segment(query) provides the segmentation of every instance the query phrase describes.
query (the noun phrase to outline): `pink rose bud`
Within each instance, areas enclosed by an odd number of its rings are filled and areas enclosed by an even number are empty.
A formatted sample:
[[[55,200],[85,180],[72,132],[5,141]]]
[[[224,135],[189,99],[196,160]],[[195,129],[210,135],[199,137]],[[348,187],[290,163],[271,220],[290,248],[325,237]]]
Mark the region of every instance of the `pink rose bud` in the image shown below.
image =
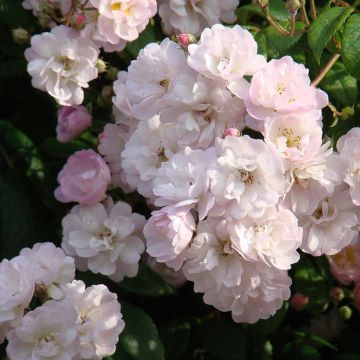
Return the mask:
[[[355,305],[360,312],[360,282],[358,282],[356,286],[354,291],[354,295]]]
[[[85,14],[81,13],[78,13],[76,16],[75,22],[76,20],[77,25],[81,26],[85,23],[86,19],[86,18]]]
[[[111,180],[111,176],[109,168],[101,156],[93,150],[81,150],[69,157],[67,162],[58,175],[58,181],[60,185],[55,191],[55,196],[58,201],[66,203],[67,202],[78,202],[82,204],[91,204],[102,201],[106,198],[106,190]]]
[[[91,115],[88,113],[87,109],[83,106],[64,106],[58,110],[58,123],[56,128],[57,138],[58,141],[64,143],[70,141],[78,136],[91,125],[92,121]]]
[[[240,134],[239,130],[238,130],[234,128],[227,128],[224,133],[224,137],[231,136],[239,137],[240,135]]]
[[[185,48],[186,48],[191,44],[196,43],[196,39],[194,35],[190,34],[180,34],[176,36],[176,38],[177,42]]]
[[[309,298],[306,296],[300,293],[297,293],[293,295],[290,301],[291,305],[296,311],[300,311],[304,309],[307,305],[309,301]]]

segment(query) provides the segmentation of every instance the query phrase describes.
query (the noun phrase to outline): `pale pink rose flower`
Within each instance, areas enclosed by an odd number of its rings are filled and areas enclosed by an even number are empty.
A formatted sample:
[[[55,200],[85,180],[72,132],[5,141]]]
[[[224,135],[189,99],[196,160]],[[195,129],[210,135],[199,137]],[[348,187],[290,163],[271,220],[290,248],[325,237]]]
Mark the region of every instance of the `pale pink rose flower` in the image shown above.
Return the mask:
[[[28,63],[27,69],[32,78],[32,86],[48,93],[55,98],[58,103],[66,106],[82,104],[84,97],[83,88],[89,87],[88,82],[98,77],[98,70],[95,65],[98,59],[99,50],[92,41],[81,36],[79,32],[66,26],[61,25],[55,27],[49,32],[45,32],[39,35],[34,35],[31,39],[31,47],[25,51],[25,56]]]
[[[321,109],[328,104],[328,97],[326,93],[311,86],[308,71],[302,64],[296,64],[290,56],[285,56],[280,59],[272,60],[266,65],[264,69],[257,72],[252,78],[248,95],[245,99],[245,103],[247,110],[252,117],[262,121],[271,116],[301,114],[305,113],[317,120],[321,120]]]
[[[296,293],[291,297],[290,302],[291,306],[297,311],[300,311],[304,309],[307,305],[309,301],[309,298],[303,294],[299,293]]]
[[[236,20],[235,11],[239,3],[239,0],[204,0],[200,1],[176,0],[159,0],[159,12],[162,22],[163,31],[167,34],[191,33],[195,35],[200,35],[203,29],[207,27],[223,21],[230,24]]]
[[[284,162],[285,168],[294,168],[300,164],[312,159],[317,156],[322,144],[322,124],[318,121],[304,114],[296,115],[277,116],[273,118],[266,118],[265,123],[264,138],[266,143],[275,148]]]
[[[49,243],[38,243],[34,245],[32,249],[26,248],[21,250],[20,255],[27,259],[29,263],[29,271],[31,271],[35,282],[39,286],[45,288],[48,296],[56,300],[63,298],[63,292],[61,286],[72,281],[75,276],[75,266],[73,258],[65,255],[64,251],[60,248],[56,247],[53,243],[47,242]]]
[[[59,302],[51,300],[32,311],[28,312],[24,317],[20,325],[8,334],[8,339],[7,354],[11,360],[47,359],[56,360],[75,360],[79,350],[79,339],[76,328],[77,313],[73,305],[70,301],[66,300]]]
[[[350,194],[352,198],[353,203],[358,206],[360,205],[360,128],[356,127],[351,129],[348,133],[339,138],[337,142],[337,148],[342,158],[346,161],[347,167],[345,174],[344,182],[350,186]]]
[[[253,218],[249,217],[233,222],[229,223],[230,238],[233,249],[247,260],[252,261],[262,261],[269,266],[272,266],[281,270],[289,270],[292,264],[296,263],[300,258],[297,250],[301,244],[302,240],[302,228],[298,226],[298,221],[294,214],[290,211],[285,209],[267,208],[263,216],[259,218]]]
[[[58,123],[56,128],[57,138],[58,141],[63,143],[68,142],[72,140],[78,136],[89,127],[91,126],[92,120],[91,116],[87,110],[84,106],[68,106],[58,109]]]
[[[55,196],[58,201],[63,202],[78,202],[82,204],[92,204],[104,200],[106,196],[106,191],[108,186],[111,181],[111,174],[109,168],[100,155],[93,150],[81,150],[70,156],[67,162],[58,175],[58,181],[60,185],[55,191]]]
[[[318,204],[315,210],[311,215],[303,216],[299,218],[299,223],[303,228],[303,240],[301,248],[304,252],[309,253],[314,256],[327,255],[335,255],[347,246],[352,245],[358,240],[359,221],[360,211],[352,203],[348,188],[344,185],[340,185],[335,191],[332,196],[325,196]]]
[[[245,75],[252,75],[263,68],[266,64],[265,58],[261,55],[257,55],[257,44],[250,32],[237,25],[231,28],[216,23],[211,29],[207,28],[202,32],[200,40],[197,44],[190,45],[188,49],[189,53],[188,64],[194,69],[210,79],[221,79],[229,82],[229,89],[239,97],[244,98],[247,93],[249,88],[249,84],[244,78]]]
[[[33,273],[29,270],[30,264],[27,259],[22,256],[18,256],[10,260],[4,259],[0,264],[0,325],[3,333],[11,327],[15,327],[19,324],[24,313],[24,309],[28,306],[32,299],[34,292],[34,288],[35,282],[33,278]]]
[[[63,233],[62,247],[67,253],[75,258],[77,268],[81,271],[89,270],[95,273],[100,273],[109,277],[115,281],[121,281],[124,276],[133,277],[137,274],[140,258],[145,249],[142,233],[145,222],[145,218],[141,215],[132,212],[131,208],[127,203],[120,201],[114,204],[111,198],[107,198],[105,207],[102,203],[87,205],[78,205],[72,208],[71,212],[62,219]]]
[[[212,216],[221,215],[225,213],[232,217],[237,219],[249,216],[259,217],[263,215],[266,208],[275,206],[279,200],[285,193],[287,185],[285,179],[285,170],[283,164],[279,155],[268,146],[263,140],[250,138],[248,135],[239,137],[229,136],[224,139],[217,138],[216,148],[217,154],[217,161],[209,166],[210,190],[216,199],[215,204],[210,214]]]
[[[92,6],[98,9],[98,20],[97,25],[99,33],[111,44],[118,44],[120,39],[127,41],[133,41],[137,39],[139,35],[145,28],[149,21],[157,12],[157,5],[156,0],[91,0]]]
[[[351,245],[346,247],[336,254],[328,257],[329,262],[331,271],[333,275],[337,280],[345,285],[349,285],[353,281],[357,282],[360,281],[360,240],[358,240],[355,245]]]
[[[179,203],[172,206],[168,206],[153,212],[150,218],[144,228],[144,235],[146,239],[147,249],[147,253],[159,262],[163,262],[176,270],[179,270],[183,263],[184,259],[183,253],[189,244],[196,228],[195,221],[191,211],[193,204],[185,205]]]
[[[222,311],[231,311],[232,318],[236,322],[254,323],[260,319],[267,319],[282,307],[283,301],[289,299],[291,280],[285,271],[270,267],[259,261],[248,261],[234,249],[230,240],[227,221],[217,217],[208,219],[199,223],[196,236],[186,254],[186,259],[183,270],[187,279],[194,282],[194,291],[204,293],[204,302]]]
[[[111,293],[105,285],[94,285],[86,288],[84,282],[75,280],[63,287],[67,298],[74,306],[78,315],[77,322],[77,329],[80,340],[79,352],[82,359],[96,360],[100,360],[114,354],[116,350],[119,334],[123,331],[125,324],[122,318],[121,307],[118,301],[116,293]]]

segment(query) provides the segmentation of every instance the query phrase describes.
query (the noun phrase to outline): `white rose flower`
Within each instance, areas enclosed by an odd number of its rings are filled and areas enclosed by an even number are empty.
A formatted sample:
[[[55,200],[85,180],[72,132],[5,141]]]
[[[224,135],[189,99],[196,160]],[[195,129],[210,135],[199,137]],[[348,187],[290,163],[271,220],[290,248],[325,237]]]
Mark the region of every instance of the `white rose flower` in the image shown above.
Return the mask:
[[[152,181],[157,175],[160,167],[163,162],[167,161],[178,148],[172,124],[165,124],[161,123],[158,114],[152,118],[140,122],[138,127],[131,136],[125,145],[125,148],[121,154],[122,159],[122,166],[127,182],[132,189],[136,189],[142,195],[149,198],[154,198]]]
[[[352,200],[355,205],[360,206],[360,142],[360,128],[352,128],[349,132],[338,139],[337,144],[337,148],[340,153],[341,157],[346,161],[347,165],[344,181],[346,183],[350,186],[350,193]]]
[[[210,79],[222,79],[228,81],[230,90],[234,92],[239,98],[244,98],[249,89],[250,85],[244,78],[245,75],[252,75],[266,65],[265,57],[257,54],[257,44],[250,32],[237,25],[231,28],[216,23],[211,29],[206,29],[202,32],[200,40],[197,44],[191,44],[188,48],[189,52],[188,63],[194,69]]]
[[[28,63],[27,69],[32,78],[32,84],[34,87],[47,92],[56,99],[59,104],[68,106],[82,104],[84,96],[83,89],[88,87],[88,82],[96,78],[98,74],[96,66],[99,52],[98,48],[89,40],[80,36],[78,32],[73,29],[61,25],[53,28],[50,33],[48,32],[33,36],[31,40],[31,47],[25,51],[25,56]]]
[[[221,311],[231,311],[234,321],[254,323],[260,319],[266,319],[275,313],[290,296],[290,290],[291,280],[285,271],[270,267],[259,261],[251,262],[246,260],[234,249],[231,241],[227,222],[218,218],[210,218],[198,225],[197,234],[187,254],[187,259],[183,268],[184,273],[187,279],[194,282],[194,291],[204,293],[204,302],[215,307]]]
[[[215,144],[215,137],[223,137],[225,130],[230,127],[237,128],[240,132],[244,127],[244,116],[245,110],[243,101],[231,94],[224,82],[211,80],[199,74],[195,78],[193,75],[186,74],[178,76],[177,85],[174,89],[169,100],[171,106],[161,111],[161,121],[167,123],[174,123],[176,137],[178,140],[179,144],[191,146],[193,149],[206,148]]]
[[[319,150],[317,154],[307,161],[298,164],[291,169],[287,174],[290,185],[285,198],[283,205],[293,211],[297,216],[304,215],[311,215],[315,210],[319,203],[324,197],[333,193],[336,186],[342,183],[344,174],[346,169],[346,164],[340,156],[329,148],[330,144],[326,142]]]
[[[211,26],[222,21],[229,23],[236,21],[235,10],[239,4],[239,0],[204,0],[200,1],[196,0],[159,0],[159,14],[162,20],[163,29],[166,34],[191,33],[195,35],[200,35],[203,29],[208,26]]]
[[[81,281],[75,281],[65,286],[66,297],[74,306],[78,315],[77,320],[77,329],[80,340],[79,352],[82,359],[99,360],[114,354],[118,340],[119,334],[123,331],[125,324],[122,318],[121,309],[116,294],[110,292],[106,286],[102,285],[95,285],[85,288],[85,284]]]
[[[73,258],[65,255],[64,251],[60,248],[56,247],[53,243],[38,243],[33,246],[33,249],[25,248],[21,250],[20,255],[28,260],[33,277],[36,284],[45,288],[48,296],[57,300],[63,298],[63,293],[61,285],[71,282],[75,276],[75,266]]]
[[[7,353],[10,360],[48,359],[55,360],[75,360],[77,354],[79,350],[79,339],[77,333],[76,326],[77,314],[74,307],[70,301],[64,301],[59,302],[51,300],[34,310],[27,313],[19,326],[8,334],[8,340]]]
[[[296,115],[281,116],[277,116],[273,118],[268,118],[265,122],[264,138],[266,143],[274,147],[284,162],[285,168],[293,168],[317,156],[322,144],[322,123],[304,114],[300,116]]]
[[[156,176],[153,181],[153,192],[158,197],[155,201],[155,206],[173,205],[180,202],[184,205],[189,204],[196,204],[200,219],[203,219],[214,204],[214,198],[209,191],[209,180],[208,171],[209,165],[213,164],[216,160],[215,149],[212,147],[205,150],[196,150],[186,147],[184,150],[174,155],[167,161],[162,164]]]
[[[176,85],[175,79],[180,74],[190,70],[187,66],[185,54],[178,44],[166,38],[160,44],[152,43],[148,44],[140,52],[136,60],[132,61],[128,69],[128,75],[123,75],[115,82],[114,91],[117,96],[113,99],[114,103],[119,109],[127,114],[139,119],[144,120],[148,119],[156,114],[162,109],[168,105],[167,100]],[[131,113],[129,114],[129,108]]]
[[[63,237],[62,246],[67,253],[75,257],[76,264],[80,271],[84,271],[88,269],[95,273],[100,273],[108,276],[115,281],[121,281],[124,276],[133,277],[138,273],[138,265],[141,255],[145,249],[142,237],[142,232],[145,221],[144,217],[131,211],[131,207],[126,203],[119,201],[113,206],[111,204],[106,207],[100,203],[89,205],[78,205],[72,208],[71,212],[62,220],[63,232]]]
[[[291,211],[283,209],[268,208],[261,218],[246,218],[239,221],[230,223],[230,237],[232,244],[232,248],[249,261],[262,261],[268,265],[273,266],[281,270],[289,270],[292,264],[296,263],[301,258],[296,250],[302,244],[302,228],[298,226],[298,221]]]
[[[326,197],[320,201],[314,212],[310,215],[305,216],[300,219],[299,223],[303,228],[303,241],[301,247],[302,250],[315,256],[319,256],[324,254],[329,255],[335,255],[347,246],[355,243],[358,239],[359,223],[359,211],[352,202],[348,189],[341,186],[335,192],[333,196]]]
[[[266,208],[276,205],[286,189],[285,172],[282,162],[278,155],[263,141],[258,139],[253,139],[248,136],[236,137],[232,136],[228,136],[224,139],[217,139],[216,147],[218,156],[217,163],[210,171],[210,190],[216,197],[216,203],[212,213],[215,217],[215,213],[220,214],[226,212],[231,216],[235,218],[240,218],[248,215],[257,217],[262,216]]]
[[[32,271],[29,271],[30,263],[21,255],[10,260],[4,259],[0,264],[0,325],[4,334],[11,327],[17,326],[21,320],[25,309],[31,301],[34,293],[34,286],[35,284]]]

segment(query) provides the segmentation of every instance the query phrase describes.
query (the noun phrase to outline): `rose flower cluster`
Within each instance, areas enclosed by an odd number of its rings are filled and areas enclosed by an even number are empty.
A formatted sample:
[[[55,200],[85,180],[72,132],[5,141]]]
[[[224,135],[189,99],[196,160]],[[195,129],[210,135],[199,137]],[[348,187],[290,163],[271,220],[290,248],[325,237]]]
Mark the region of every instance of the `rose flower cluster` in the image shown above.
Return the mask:
[[[75,267],[74,260],[70,257],[65,255],[64,251],[51,243],[34,244],[32,249],[24,248],[17,257],[10,260],[3,260],[0,264],[0,344],[7,338],[7,355],[12,360],[26,360],[30,359],[77,360],[83,359],[100,360],[111,355],[115,352],[119,334],[125,328],[116,294],[110,292],[105,285],[94,285],[86,288],[84,282],[75,280]]]
[[[55,194],[60,202],[79,202],[63,220],[63,248],[70,255],[75,257],[78,268],[104,274],[117,281],[136,275],[140,258],[145,249],[150,258],[149,264],[163,274],[173,272],[177,284],[182,284],[184,278],[194,283],[194,290],[203,294],[204,302],[232,315],[234,321],[252,323],[273,315],[290,296],[291,279],[287,271],[300,259],[299,250],[315,256],[328,255],[331,259],[343,249],[355,245],[358,238],[360,180],[358,176],[359,130],[354,129],[338,141],[338,152],[332,150],[331,143],[323,141],[322,110],[328,103],[327,94],[311,85],[307,69],[288,56],[267,62],[265,58],[257,53],[257,44],[249,32],[237,25],[232,28],[217,24],[204,30],[198,43],[180,45],[168,39],[147,45],[125,71],[120,71],[114,85],[114,114],[116,122],[107,124],[100,135],[99,154],[92,150],[80,151],[71,156],[59,176],[59,186]],[[147,199],[149,206],[155,210],[147,221],[122,202],[114,203],[106,194],[109,184],[127,191],[136,191]],[[153,264],[164,264],[161,269]]]

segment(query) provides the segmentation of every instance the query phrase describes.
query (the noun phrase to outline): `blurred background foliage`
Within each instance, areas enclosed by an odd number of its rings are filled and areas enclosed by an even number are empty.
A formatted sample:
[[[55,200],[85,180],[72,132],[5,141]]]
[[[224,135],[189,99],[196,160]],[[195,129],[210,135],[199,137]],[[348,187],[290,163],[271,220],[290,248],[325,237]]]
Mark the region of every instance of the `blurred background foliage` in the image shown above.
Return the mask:
[[[339,302],[330,298],[330,289],[337,285],[329,272],[328,262],[324,257],[314,258],[303,254],[300,262],[292,268],[293,292],[301,292],[309,297],[309,303],[305,310],[297,312],[287,304],[271,319],[251,325],[234,324],[228,314],[221,313],[203,303],[201,295],[193,293],[192,284],[188,283],[179,289],[173,288],[143,264],[137,277],[115,284],[104,277],[80,272],[76,278],[84,280],[87,284],[104,283],[119,296],[126,324],[113,360],[160,360],[197,359],[201,360],[250,359],[360,360],[360,315],[351,305],[351,289],[345,289],[345,298]],[[86,94],[85,104],[92,110],[93,126],[77,140],[61,145],[55,138],[57,105],[47,94],[32,88],[23,54],[27,45],[16,44],[12,37],[12,30],[21,27],[33,34],[43,31],[31,13],[23,9],[20,0],[0,0],[0,259],[16,256],[22,248],[38,242],[51,241],[58,245],[61,241],[61,220],[71,206],[57,203],[53,196],[57,175],[69,155],[82,148],[96,148],[98,134],[106,123],[111,121],[111,85],[119,69],[125,70],[130,62],[146,44],[163,39],[159,18],[153,19],[144,32],[120,54],[103,54],[103,60],[109,64],[108,71],[92,83]],[[309,3],[304,4],[312,26],[307,26],[303,13],[296,22],[293,36],[285,36],[270,25],[266,14],[258,4],[242,1],[237,13],[238,23],[250,30],[258,43],[260,52],[269,59],[289,55],[309,68],[312,80],[316,78],[323,68],[337,53],[342,55],[320,83],[319,87],[328,92],[331,104],[324,112],[324,127],[326,135],[333,143],[350,128],[358,126],[360,102],[358,92],[358,80],[360,76],[360,17],[356,1],[317,1],[317,20],[312,19]],[[270,17],[283,28],[288,29],[290,16],[283,0],[269,0]],[[114,196],[130,203],[136,211],[149,216],[144,200],[134,194],[115,192]]]

